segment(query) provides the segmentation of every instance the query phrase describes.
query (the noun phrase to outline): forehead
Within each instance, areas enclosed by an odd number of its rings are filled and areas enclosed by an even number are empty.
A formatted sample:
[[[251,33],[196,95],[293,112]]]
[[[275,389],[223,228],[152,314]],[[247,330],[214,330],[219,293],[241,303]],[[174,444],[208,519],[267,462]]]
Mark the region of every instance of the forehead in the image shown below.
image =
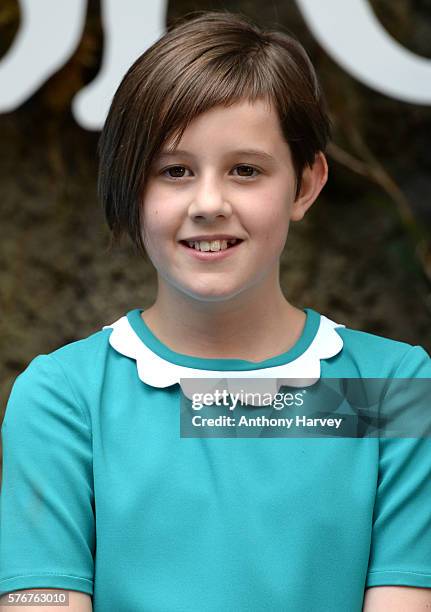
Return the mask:
[[[194,118],[183,133],[182,137],[175,147],[175,134],[166,142],[162,148],[161,154],[167,154],[176,150],[205,149],[266,150],[269,154],[274,153],[279,149],[287,146],[282,131],[277,111],[273,105],[263,100],[252,101],[247,100],[236,102],[229,106],[216,106]]]

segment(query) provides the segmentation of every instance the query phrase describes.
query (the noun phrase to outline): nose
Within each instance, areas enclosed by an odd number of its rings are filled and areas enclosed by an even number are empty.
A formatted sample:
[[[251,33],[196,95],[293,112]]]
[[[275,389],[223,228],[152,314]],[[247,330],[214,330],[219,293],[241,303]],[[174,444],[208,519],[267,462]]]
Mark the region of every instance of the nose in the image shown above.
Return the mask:
[[[203,176],[196,181],[192,199],[189,206],[189,216],[195,220],[204,219],[211,221],[220,216],[228,218],[231,214],[231,206],[225,198],[222,187],[219,180],[214,176]]]

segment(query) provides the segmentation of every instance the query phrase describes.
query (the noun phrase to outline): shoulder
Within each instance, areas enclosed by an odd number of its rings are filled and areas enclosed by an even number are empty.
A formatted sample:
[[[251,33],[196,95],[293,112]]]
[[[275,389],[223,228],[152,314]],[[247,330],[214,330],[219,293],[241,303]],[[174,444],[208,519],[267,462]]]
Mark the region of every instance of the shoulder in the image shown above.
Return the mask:
[[[339,354],[334,358],[333,363],[345,370],[346,374],[338,374],[342,376],[395,377],[412,377],[416,376],[431,377],[431,358],[425,349],[420,345],[416,345],[375,334],[352,328],[347,325],[334,328],[343,341],[343,347]],[[336,321],[340,324],[344,325],[342,321]]]
[[[32,414],[45,414],[51,410],[73,412],[90,425],[91,419],[90,413],[92,404],[103,385],[104,374],[110,351],[109,338],[111,329],[101,329],[83,338],[64,345],[50,352],[36,355],[15,379],[11,389],[5,415],[10,420],[13,413],[17,419],[19,413],[23,412],[28,419],[30,405]]]
[[[105,362],[109,348],[109,337],[111,329],[102,329],[90,334],[84,338],[76,340],[59,347],[51,352],[38,354],[31,360],[23,371],[18,376],[16,380],[29,378],[43,372],[50,373],[57,371],[62,371],[72,376],[73,372],[79,372],[81,376],[90,376],[95,374],[99,368]]]
[[[78,369],[82,373],[95,373],[104,363],[110,350],[109,339],[112,329],[106,328],[94,332],[86,337],[64,345],[47,354],[47,356],[64,368],[71,371]]]

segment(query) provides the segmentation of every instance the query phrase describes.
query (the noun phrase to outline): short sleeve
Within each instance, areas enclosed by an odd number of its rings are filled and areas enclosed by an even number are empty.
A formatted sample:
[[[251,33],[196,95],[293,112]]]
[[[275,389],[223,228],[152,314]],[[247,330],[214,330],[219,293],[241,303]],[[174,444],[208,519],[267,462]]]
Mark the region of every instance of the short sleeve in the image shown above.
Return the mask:
[[[365,588],[384,585],[399,585],[431,588],[431,438],[383,438],[379,440],[380,450],[379,475],[374,508],[371,548]],[[431,358],[421,346],[414,346],[409,349],[399,365],[394,378],[431,378]]]
[[[6,408],[1,430],[3,453],[2,478],[0,500],[0,594],[20,589],[35,588],[61,588],[93,594],[95,539],[94,496],[92,461],[92,440],[89,418],[75,400],[73,390],[59,360],[51,355],[38,355],[15,380]]]

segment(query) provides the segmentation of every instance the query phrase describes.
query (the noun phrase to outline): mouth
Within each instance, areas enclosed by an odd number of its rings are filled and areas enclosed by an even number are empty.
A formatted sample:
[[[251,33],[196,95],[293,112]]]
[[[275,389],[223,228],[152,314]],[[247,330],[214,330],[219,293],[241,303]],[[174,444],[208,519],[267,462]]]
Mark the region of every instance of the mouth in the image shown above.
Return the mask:
[[[200,253],[212,254],[213,253],[219,253],[235,248],[244,241],[241,239],[234,239],[236,240],[219,241],[222,242],[226,242],[226,248],[221,248],[212,250],[210,246],[207,250],[202,250],[198,247],[194,246],[196,245],[191,246],[188,241],[184,240],[179,241],[182,245],[191,250]]]
[[[190,246],[187,241],[179,241],[179,243],[184,250],[185,254],[189,257],[203,265],[207,262],[214,262],[223,261],[233,257],[240,247],[244,240],[240,239],[237,239],[234,244],[230,244],[228,240],[227,248],[212,251],[210,250],[200,250],[194,246]]]

